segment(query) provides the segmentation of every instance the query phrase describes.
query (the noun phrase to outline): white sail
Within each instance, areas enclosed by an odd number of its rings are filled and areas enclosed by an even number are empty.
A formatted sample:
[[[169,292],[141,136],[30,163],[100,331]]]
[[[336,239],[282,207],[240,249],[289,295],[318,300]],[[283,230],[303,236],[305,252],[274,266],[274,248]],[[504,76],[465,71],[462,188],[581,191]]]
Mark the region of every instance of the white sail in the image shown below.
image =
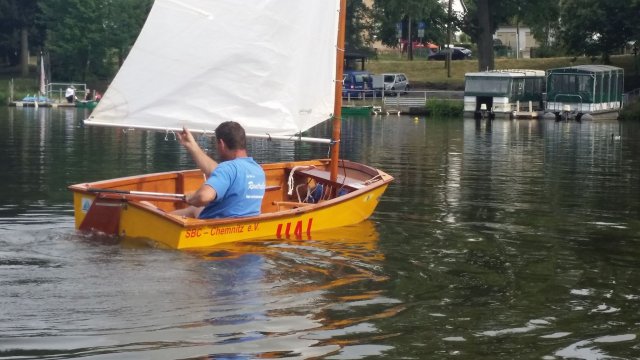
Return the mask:
[[[86,124],[153,129],[179,129],[185,126],[195,131],[212,131],[223,121],[233,120],[243,124],[248,135],[294,135],[330,118],[333,113],[336,71],[336,44],[339,13],[339,0],[247,0],[156,0],[141,33],[125,62]]]

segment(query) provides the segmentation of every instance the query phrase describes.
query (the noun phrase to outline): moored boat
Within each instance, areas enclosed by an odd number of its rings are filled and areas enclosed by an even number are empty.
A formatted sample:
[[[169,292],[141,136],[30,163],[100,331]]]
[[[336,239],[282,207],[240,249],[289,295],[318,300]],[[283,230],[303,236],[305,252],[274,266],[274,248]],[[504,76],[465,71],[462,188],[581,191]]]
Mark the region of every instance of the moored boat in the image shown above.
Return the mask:
[[[345,105],[347,106],[342,106],[342,115],[347,116],[368,116],[372,115],[374,110],[372,105],[361,105],[363,106],[357,105]]]
[[[483,117],[500,118],[537,117],[539,112],[543,111],[543,97],[545,82],[545,72],[541,70],[515,69],[505,69],[480,72],[465,73],[464,110],[465,115],[479,118]]]
[[[78,108],[82,108],[93,109],[97,106],[98,102],[94,100],[80,100],[75,102],[75,106]]]
[[[603,119],[618,119],[619,111],[623,108],[624,78],[624,69],[607,65],[579,65],[575,66],[552,69],[547,71],[547,99],[545,111],[545,116],[553,117],[557,120],[569,119],[582,120],[598,118]]]
[[[83,231],[95,231],[113,235],[148,239],[172,248],[194,248],[247,239],[269,237],[303,238],[312,232],[361,222],[373,213],[383,193],[393,178],[381,170],[339,158],[342,99],[341,83],[343,62],[345,0],[313,0],[302,3],[268,0],[258,8],[220,0],[156,0],[143,29],[122,68],[85,124],[92,126],[105,126],[173,132],[186,127],[195,133],[212,134],[219,123],[229,120],[240,122],[249,136],[286,141],[306,141],[330,144],[332,156],[328,159],[262,164],[266,177],[266,188],[260,215],[240,218],[196,219],[171,215],[170,211],[184,206],[184,195],[200,187],[207,175],[198,170],[184,170],[77,184],[69,187],[74,194],[75,227]],[[333,121],[331,140],[302,137],[302,132],[328,119]],[[216,36],[216,49],[201,45],[201,39]],[[238,22],[251,27],[242,32],[227,32]],[[327,31],[319,31],[310,24],[327,24]],[[296,52],[290,52],[290,44],[300,44]],[[309,27],[309,32],[298,31]],[[251,79],[238,83],[238,79]]]

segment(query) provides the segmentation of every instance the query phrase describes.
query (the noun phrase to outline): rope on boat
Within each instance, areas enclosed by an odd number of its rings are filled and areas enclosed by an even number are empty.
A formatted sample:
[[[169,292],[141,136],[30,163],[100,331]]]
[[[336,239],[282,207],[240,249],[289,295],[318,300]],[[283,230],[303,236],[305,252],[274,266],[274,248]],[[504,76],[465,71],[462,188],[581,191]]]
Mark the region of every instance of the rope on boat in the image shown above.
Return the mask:
[[[290,197],[293,193],[294,189],[294,174],[296,170],[303,169],[308,170],[316,167],[312,165],[310,166],[302,165],[300,166],[296,166],[291,169],[287,183],[288,183],[288,194]]]

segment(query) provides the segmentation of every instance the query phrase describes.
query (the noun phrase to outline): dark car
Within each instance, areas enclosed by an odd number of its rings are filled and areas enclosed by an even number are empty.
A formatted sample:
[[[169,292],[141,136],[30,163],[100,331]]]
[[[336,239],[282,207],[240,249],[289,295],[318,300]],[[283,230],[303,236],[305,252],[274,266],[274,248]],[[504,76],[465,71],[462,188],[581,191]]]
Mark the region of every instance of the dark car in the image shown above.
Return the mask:
[[[358,98],[366,96],[372,96],[371,91],[373,87],[372,81],[372,77],[370,73],[366,71],[362,71],[346,70],[343,75],[343,84],[342,97],[351,97]]]
[[[446,60],[447,53],[452,50],[451,59],[454,60],[465,60],[471,58],[471,50],[461,47],[454,47],[450,48],[446,48],[434,54],[428,56],[428,60]]]

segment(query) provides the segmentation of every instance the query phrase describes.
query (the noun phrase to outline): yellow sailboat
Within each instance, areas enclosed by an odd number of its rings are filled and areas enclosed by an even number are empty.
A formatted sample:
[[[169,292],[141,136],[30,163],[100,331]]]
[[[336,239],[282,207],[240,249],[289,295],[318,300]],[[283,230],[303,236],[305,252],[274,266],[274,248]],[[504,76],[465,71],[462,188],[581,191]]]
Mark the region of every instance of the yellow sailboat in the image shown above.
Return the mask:
[[[195,219],[173,215],[168,212],[184,206],[184,194],[194,191],[202,185],[207,175],[197,169],[151,174],[77,184],[69,187],[74,195],[75,225],[81,231],[96,231],[112,235],[148,239],[172,248],[194,248],[256,238],[306,238],[314,232],[362,222],[372,214],[393,177],[370,166],[339,158],[342,76],[344,57],[345,0],[312,0],[301,2],[282,0],[265,0],[256,5],[218,0],[156,0],[143,29],[128,58],[99,104],[85,124],[174,132],[186,127],[195,132],[210,134],[222,121],[233,120],[242,124],[250,137],[326,143],[331,145],[331,158],[302,161],[262,164],[267,182],[260,216],[220,219]],[[302,138],[302,132],[328,119],[333,120],[332,139]],[[330,24],[327,29],[319,29],[319,24]],[[239,32],[237,24],[248,27]]]

